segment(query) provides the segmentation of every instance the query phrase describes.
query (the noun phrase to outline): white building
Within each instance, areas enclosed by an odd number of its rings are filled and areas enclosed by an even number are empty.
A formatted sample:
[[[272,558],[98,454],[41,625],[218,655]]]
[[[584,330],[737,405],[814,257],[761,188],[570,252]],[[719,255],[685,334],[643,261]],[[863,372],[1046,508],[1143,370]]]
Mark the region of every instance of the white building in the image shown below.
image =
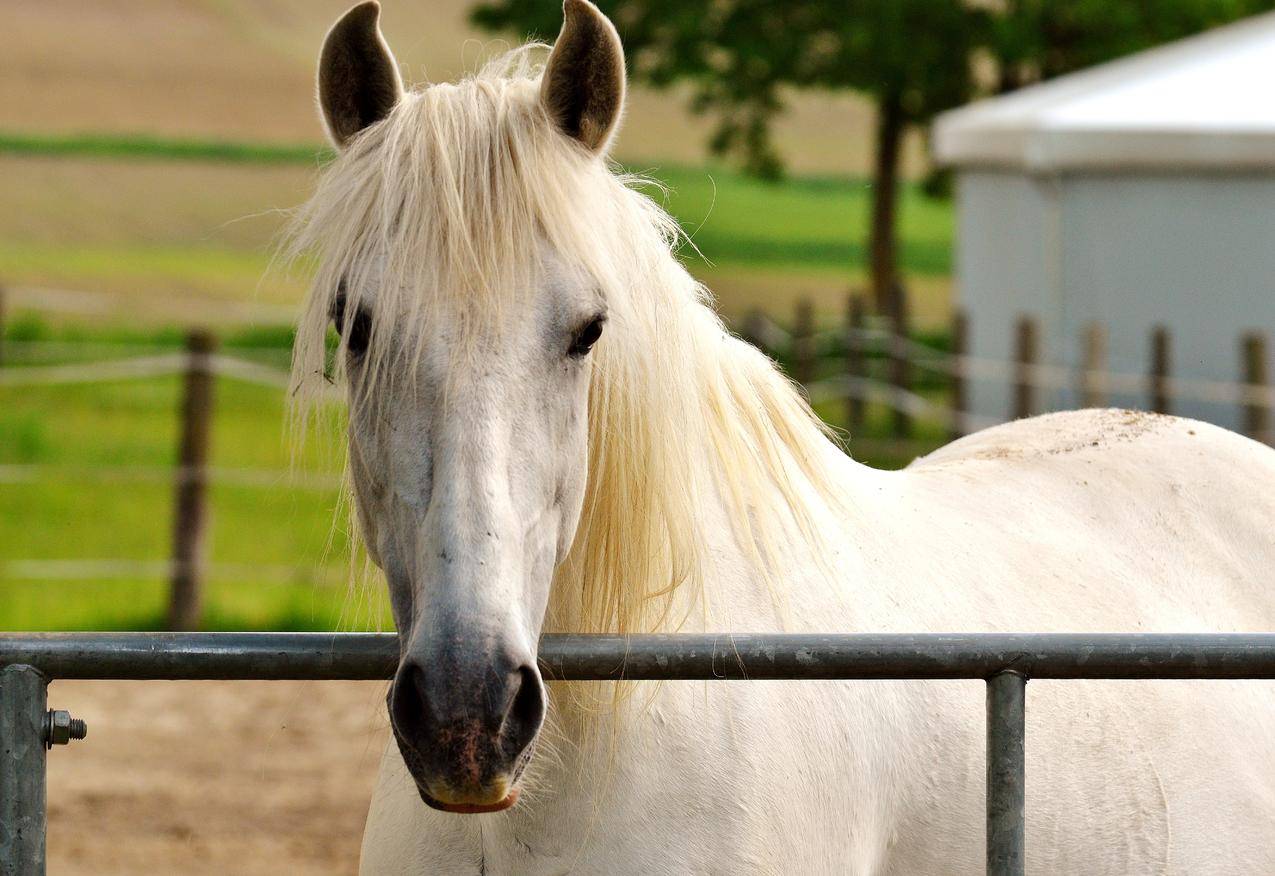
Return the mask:
[[[1109,370],[1140,375],[1148,370],[1152,328],[1163,324],[1171,335],[1171,370],[1175,377],[1235,382],[1240,376],[1239,336],[1254,329],[1275,333],[1275,14],[1266,14],[1163,47],[947,113],[936,122],[933,142],[938,161],[957,169],[957,297],[970,318],[970,353],[988,359],[1012,359],[1014,323],[1021,314],[1038,319],[1042,362],[1071,368],[1080,367],[1084,327],[1095,321],[1106,326]],[[979,379],[969,386],[971,412],[985,417],[1006,418],[1012,390],[1005,379]],[[1179,399],[1172,410],[1236,428],[1241,420],[1236,405]],[[1076,407],[1077,392],[1067,387],[1039,395],[1045,408]],[[1111,393],[1112,403],[1146,407],[1146,394]]]

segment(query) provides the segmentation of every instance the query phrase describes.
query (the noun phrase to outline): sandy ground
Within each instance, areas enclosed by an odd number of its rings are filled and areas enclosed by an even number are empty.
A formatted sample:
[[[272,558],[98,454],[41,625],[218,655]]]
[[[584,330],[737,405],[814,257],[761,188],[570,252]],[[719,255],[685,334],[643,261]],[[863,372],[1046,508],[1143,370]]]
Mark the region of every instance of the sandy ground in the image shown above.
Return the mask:
[[[89,739],[49,753],[48,870],[54,874],[348,874],[355,871],[364,819],[386,733],[382,683],[320,682],[56,682],[50,689],[50,707],[68,709],[89,723]]]

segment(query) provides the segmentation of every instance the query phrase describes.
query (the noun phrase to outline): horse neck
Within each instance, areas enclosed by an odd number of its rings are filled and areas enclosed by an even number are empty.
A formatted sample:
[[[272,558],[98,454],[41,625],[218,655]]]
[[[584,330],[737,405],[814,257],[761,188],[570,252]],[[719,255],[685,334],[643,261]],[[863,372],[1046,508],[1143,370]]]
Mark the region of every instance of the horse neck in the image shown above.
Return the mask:
[[[752,347],[730,335],[702,299],[701,290],[668,253],[652,269],[652,285],[646,290],[653,312],[640,322],[654,335],[629,348],[648,358],[633,367],[656,382],[660,392],[637,393],[642,405],[591,422],[603,443],[623,435],[625,453],[635,448],[649,457],[620,468],[626,478],[604,486],[620,495],[641,497],[634,506],[611,510],[610,521],[622,521],[641,548],[669,551],[671,569],[654,569],[656,576],[671,572],[674,580],[618,581],[616,586],[643,587],[651,594],[674,588],[655,625],[631,615],[615,629],[607,625],[583,627],[602,632],[785,626],[785,593],[811,579],[810,570],[795,565],[817,566],[823,547],[818,536],[835,513],[830,507],[844,491],[842,466],[855,466],[834,447],[803,400],[769,360]],[[666,544],[644,544],[653,514],[667,517],[655,524]],[[620,530],[609,528],[599,534],[612,540]],[[678,586],[676,576],[684,571],[688,578]],[[599,504],[615,498],[600,494]],[[586,519],[596,509],[585,507]],[[610,570],[626,576],[631,570]]]

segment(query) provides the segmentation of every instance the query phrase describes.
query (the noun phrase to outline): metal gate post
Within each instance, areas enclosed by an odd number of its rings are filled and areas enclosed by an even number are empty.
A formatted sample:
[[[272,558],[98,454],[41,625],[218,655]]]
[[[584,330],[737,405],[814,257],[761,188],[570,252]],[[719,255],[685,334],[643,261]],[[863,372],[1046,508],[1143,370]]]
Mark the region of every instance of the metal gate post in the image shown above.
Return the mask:
[[[32,666],[8,665],[0,669],[0,876],[42,876],[45,872],[46,803],[46,764],[47,678]]]
[[[1017,671],[1002,671],[987,680],[986,714],[987,752],[986,777],[986,872],[991,876],[1023,876],[1025,865],[1025,761],[1024,754],[1026,677]]]

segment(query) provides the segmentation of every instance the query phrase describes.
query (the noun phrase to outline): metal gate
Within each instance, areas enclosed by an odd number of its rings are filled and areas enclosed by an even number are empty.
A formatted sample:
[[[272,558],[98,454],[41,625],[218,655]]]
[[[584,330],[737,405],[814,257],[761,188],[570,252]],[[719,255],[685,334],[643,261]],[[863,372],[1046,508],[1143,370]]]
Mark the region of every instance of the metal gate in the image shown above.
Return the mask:
[[[539,657],[544,677],[551,680],[870,680],[981,679],[987,682],[986,862],[989,875],[1024,873],[1024,721],[1027,679],[1275,679],[1275,633],[1262,634],[1158,634],[680,635],[606,636],[550,635],[542,638]],[[262,633],[157,634],[143,633],[87,633],[83,634],[0,634],[0,875],[23,876],[45,873],[46,750],[85,729],[47,708],[47,685],[56,679],[194,680],[374,680],[391,678],[398,660],[397,636],[390,634]]]

